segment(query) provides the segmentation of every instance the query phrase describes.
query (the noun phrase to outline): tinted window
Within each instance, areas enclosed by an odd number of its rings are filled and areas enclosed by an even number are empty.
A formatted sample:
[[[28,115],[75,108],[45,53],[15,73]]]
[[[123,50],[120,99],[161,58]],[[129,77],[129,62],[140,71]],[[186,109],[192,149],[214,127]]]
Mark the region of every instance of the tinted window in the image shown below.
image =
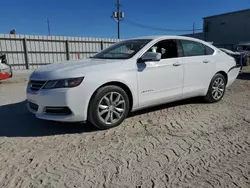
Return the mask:
[[[162,55],[161,59],[175,58],[178,57],[177,45],[175,40],[163,40],[165,41],[161,41],[153,45],[148,51],[149,52],[154,52],[161,53]]]
[[[183,49],[184,56],[199,56],[206,55],[206,50],[203,44],[197,42],[185,40],[181,40],[182,45]]]
[[[212,55],[214,52],[215,51],[211,48],[207,46],[205,46],[206,50],[206,55]]]

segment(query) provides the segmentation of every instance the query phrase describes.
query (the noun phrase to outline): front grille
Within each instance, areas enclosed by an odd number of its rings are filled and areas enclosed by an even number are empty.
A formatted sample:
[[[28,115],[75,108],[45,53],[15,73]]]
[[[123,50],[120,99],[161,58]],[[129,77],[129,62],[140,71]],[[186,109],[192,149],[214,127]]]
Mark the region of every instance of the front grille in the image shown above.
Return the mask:
[[[31,102],[29,102],[29,105],[30,109],[34,110],[35,111],[39,110],[38,109],[38,105]]]
[[[46,81],[38,81],[32,80],[29,82],[29,86],[31,90],[36,91],[40,90],[46,83]]]
[[[70,115],[72,114],[71,110],[67,107],[46,107],[44,108],[44,112],[45,114],[54,115]]]

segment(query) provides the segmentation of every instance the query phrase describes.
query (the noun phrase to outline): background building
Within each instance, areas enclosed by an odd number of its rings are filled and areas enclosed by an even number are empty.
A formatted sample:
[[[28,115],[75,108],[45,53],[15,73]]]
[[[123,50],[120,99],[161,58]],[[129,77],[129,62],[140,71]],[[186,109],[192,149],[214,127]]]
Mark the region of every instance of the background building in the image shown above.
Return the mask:
[[[215,46],[229,48],[227,49],[232,49],[234,45],[235,45],[241,42],[246,42],[250,41],[250,9],[245,9],[247,10],[243,10],[227,13],[206,17],[203,18],[203,32],[201,33],[189,34],[185,36],[189,36],[205,40],[206,41],[213,42]]]

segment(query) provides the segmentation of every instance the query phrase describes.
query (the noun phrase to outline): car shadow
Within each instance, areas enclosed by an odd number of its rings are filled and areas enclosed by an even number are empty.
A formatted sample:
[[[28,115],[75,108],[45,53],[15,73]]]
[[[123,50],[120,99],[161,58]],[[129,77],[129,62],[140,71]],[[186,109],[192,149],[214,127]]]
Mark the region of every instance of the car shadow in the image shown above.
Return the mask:
[[[250,80],[250,73],[246,73],[242,72],[244,73],[240,73],[237,78],[237,79],[244,80]]]
[[[168,103],[160,105],[155,106],[153,107],[147,108],[137,111],[130,113],[128,117],[132,117],[148,113],[161,110],[177,106],[179,106],[191,104],[196,104],[205,103],[202,97],[194,97],[196,98],[191,98],[183,100],[178,101],[176,102]]]
[[[0,137],[34,137],[49,136],[66,134],[87,133],[89,132],[100,131],[92,125],[88,123],[65,123],[49,121],[42,120],[38,119],[26,109],[26,101],[22,101],[22,102],[0,106]],[[159,110],[170,108],[176,106],[199,103],[203,103],[203,100],[200,98],[194,98],[162,105],[145,109],[130,113],[128,117],[132,117]]]
[[[0,106],[0,137],[4,136],[9,137],[28,137],[47,136],[65,134],[71,134],[96,131],[98,130],[95,127],[89,124],[75,123],[62,123],[58,122],[48,121],[37,119],[34,115],[29,112],[26,107],[26,101],[17,103]]]

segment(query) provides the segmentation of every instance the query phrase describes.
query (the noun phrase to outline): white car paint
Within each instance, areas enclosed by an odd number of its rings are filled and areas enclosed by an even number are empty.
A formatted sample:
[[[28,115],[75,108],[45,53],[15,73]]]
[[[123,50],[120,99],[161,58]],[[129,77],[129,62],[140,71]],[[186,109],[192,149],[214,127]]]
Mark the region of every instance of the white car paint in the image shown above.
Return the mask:
[[[181,99],[182,98],[183,70],[183,66],[173,66],[173,63],[181,63],[181,58],[175,58],[175,60],[171,59],[163,59],[158,62],[145,62],[146,65],[141,64],[137,64],[138,68],[138,74],[137,72],[138,78],[139,100],[139,107],[146,106],[149,104],[159,103],[162,101]]]
[[[35,114],[37,118],[58,121],[74,122],[87,120],[88,106],[91,98],[96,90],[103,85],[112,82],[118,82],[123,84],[131,91],[133,102],[132,107],[132,111],[164,103],[183,99],[191,97],[202,96],[206,95],[212,77],[218,72],[222,72],[228,75],[228,80],[227,87],[231,85],[236,78],[239,72],[239,68],[235,68],[236,64],[233,58],[229,56],[210,44],[200,40],[188,37],[178,36],[158,36],[154,37],[143,37],[135,39],[153,39],[130,59],[120,60],[91,59],[68,61],[60,63],[56,63],[42,67],[34,71],[30,76],[30,80],[40,80],[44,81],[67,78],[84,77],[84,79],[79,86],[72,88],[48,89],[42,89],[33,93],[28,84],[27,89],[27,100],[40,106],[37,111],[32,110],[28,105],[29,110]],[[154,44],[165,39],[179,39],[195,41],[208,46],[216,51],[213,55],[190,57],[181,57],[169,59],[163,59],[157,62],[146,62],[145,65],[137,64],[137,60]],[[45,106],[54,107],[67,106],[72,110],[72,115],[53,115],[44,113]]]

